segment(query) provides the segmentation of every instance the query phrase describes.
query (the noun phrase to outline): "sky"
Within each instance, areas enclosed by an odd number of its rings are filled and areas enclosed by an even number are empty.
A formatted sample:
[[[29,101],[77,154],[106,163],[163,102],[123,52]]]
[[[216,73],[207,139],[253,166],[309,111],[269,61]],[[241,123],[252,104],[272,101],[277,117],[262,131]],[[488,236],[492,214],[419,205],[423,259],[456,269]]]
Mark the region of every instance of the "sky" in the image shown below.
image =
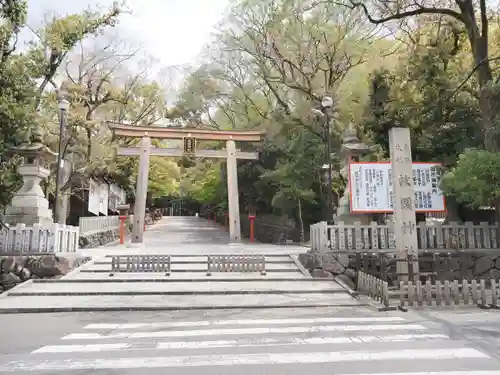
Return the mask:
[[[229,0],[127,0],[126,4],[133,14],[123,16],[116,30],[121,38],[125,38],[139,44],[144,47],[147,53],[155,57],[165,66],[182,65],[192,63],[209,40],[213,28],[222,18]],[[62,15],[81,11],[90,7],[97,9],[104,8],[112,3],[112,0],[28,0],[29,11],[28,16],[28,24],[35,28],[47,12],[55,12]]]

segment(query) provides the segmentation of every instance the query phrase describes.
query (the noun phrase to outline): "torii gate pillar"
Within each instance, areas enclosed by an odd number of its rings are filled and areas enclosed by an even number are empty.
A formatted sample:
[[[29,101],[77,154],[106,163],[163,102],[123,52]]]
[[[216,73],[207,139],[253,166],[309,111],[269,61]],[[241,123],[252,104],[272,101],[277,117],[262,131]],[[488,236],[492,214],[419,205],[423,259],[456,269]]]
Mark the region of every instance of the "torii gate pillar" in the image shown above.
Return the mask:
[[[227,156],[227,175],[228,195],[229,217],[229,228],[230,242],[241,242],[241,230],[240,221],[239,200],[238,183],[237,174],[237,165],[236,146],[234,140],[229,140],[226,142]]]
[[[134,208],[134,217],[131,243],[136,244],[140,244],[143,242],[143,238],[145,218],[148,184],[151,144],[151,138],[147,136],[141,137],[140,152],[140,158],[137,182],[135,203]]]

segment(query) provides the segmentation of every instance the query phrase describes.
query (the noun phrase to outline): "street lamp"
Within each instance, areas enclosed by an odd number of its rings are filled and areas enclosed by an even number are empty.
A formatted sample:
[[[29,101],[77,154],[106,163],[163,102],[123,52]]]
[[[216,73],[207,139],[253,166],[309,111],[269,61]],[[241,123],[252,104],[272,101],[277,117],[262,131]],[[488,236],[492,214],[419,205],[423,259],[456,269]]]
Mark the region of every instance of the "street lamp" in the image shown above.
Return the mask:
[[[314,113],[320,117],[324,118],[324,129],[325,151],[325,163],[328,169],[328,173],[327,210],[327,221],[333,220],[333,196],[332,192],[333,188],[332,173],[331,146],[331,126],[332,112],[334,104],[333,98],[329,96],[324,96],[321,101],[321,110],[313,109],[313,113]]]
[[[59,200],[61,184],[60,180],[61,170],[63,167],[63,149],[64,151],[63,143],[63,139],[65,123],[65,118],[66,112],[69,110],[70,102],[61,97],[58,103],[59,113],[59,132],[58,155],[56,173],[56,186],[54,206],[54,218],[56,223],[59,223]]]

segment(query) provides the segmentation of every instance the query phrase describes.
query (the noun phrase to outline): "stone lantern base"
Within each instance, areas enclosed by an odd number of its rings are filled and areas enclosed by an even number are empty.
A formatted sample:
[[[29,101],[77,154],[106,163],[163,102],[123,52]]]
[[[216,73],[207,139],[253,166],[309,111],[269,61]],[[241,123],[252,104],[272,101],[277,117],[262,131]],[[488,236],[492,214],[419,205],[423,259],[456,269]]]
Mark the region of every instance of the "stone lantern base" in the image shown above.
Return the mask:
[[[47,161],[54,158],[54,153],[47,147],[41,143],[41,135],[37,129],[33,129],[33,143],[26,142],[19,147],[13,148],[13,152],[23,157],[23,164],[18,168],[18,172],[21,176],[23,180],[23,185],[13,198],[9,207],[7,207],[4,221],[9,224],[24,224],[29,227],[35,224],[49,224],[53,223],[53,219],[52,210],[49,209],[49,204],[39,183],[48,177],[50,173],[49,169],[45,168]]]
[[[52,210],[49,209],[49,203],[42,190],[40,184],[41,180],[46,178],[50,175],[50,171],[41,166],[33,164],[19,166],[18,173],[23,177],[24,183],[22,187],[13,198],[10,206],[6,208],[6,213],[4,217],[5,222],[12,225],[22,223],[28,226],[35,224],[48,224],[53,223]]]

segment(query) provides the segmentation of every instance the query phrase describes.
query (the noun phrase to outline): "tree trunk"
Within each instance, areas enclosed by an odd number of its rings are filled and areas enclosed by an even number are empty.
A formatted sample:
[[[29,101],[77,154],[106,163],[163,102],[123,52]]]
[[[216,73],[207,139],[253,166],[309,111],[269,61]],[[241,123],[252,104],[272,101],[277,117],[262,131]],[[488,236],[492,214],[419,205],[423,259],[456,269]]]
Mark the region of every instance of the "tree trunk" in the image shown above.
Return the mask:
[[[305,235],[304,224],[302,214],[301,198],[298,198],[298,214],[300,226],[300,239],[301,243],[305,243]]]
[[[462,223],[462,218],[461,220],[459,209],[459,205],[455,198],[451,196],[447,197],[446,198],[446,210],[447,208],[445,223],[455,222],[458,223]]]

